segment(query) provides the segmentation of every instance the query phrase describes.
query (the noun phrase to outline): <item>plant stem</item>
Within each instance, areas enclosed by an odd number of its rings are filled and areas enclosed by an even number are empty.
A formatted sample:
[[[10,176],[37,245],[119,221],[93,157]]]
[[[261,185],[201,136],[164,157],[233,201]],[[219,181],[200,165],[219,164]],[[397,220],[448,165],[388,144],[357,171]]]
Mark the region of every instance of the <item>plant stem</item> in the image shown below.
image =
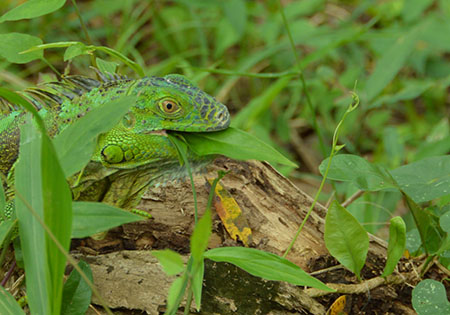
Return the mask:
[[[314,129],[318,137],[320,149],[323,156],[327,156],[326,147],[325,148],[323,137],[320,129],[318,126],[316,118],[316,109],[312,102],[309,94],[307,90],[306,83],[303,73],[302,69],[300,67],[301,62],[296,50],[294,41],[287,21],[281,1],[279,0],[278,3],[284,26],[288,35],[293,54],[294,54],[296,61],[295,67],[296,67],[302,85],[302,89],[306,99],[309,108],[311,112],[311,121]]]
[[[341,147],[337,148],[337,144],[340,130],[340,128],[347,115],[356,108],[359,104],[359,99],[356,94],[353,94],[352,102],[342,118],[339,122],[336,128],[333,136],[333,140],[331,152],[328,160],[327,167],[320,185],[313,202],[310,207],[306,215],[291,242],[282,257],[285,258],[295,243],[299,235],[311,213],[319,197],[325,183],[331,164],[332,159],[335,154]],[[353,106],[353,101],[355,103]]]
[[[86,40],[89,45],[94,45],[92,40],[88,32],[86,25],[83,20],[80,12],[75,0],[71,0],[74,7],[77,15],[80,22],[81,27],[84,33]],[[91,62],[94,67],[97,67],[95,58],[91,53],[90,56]]]

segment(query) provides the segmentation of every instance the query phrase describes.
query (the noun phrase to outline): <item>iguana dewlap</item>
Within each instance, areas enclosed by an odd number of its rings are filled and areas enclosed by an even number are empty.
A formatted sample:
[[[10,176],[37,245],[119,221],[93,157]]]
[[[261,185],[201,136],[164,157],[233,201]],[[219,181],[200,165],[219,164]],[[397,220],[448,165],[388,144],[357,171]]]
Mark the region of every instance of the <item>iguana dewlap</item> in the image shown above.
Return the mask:
[[[82,117],[92,109],[117,98],[124,94],[137,96],[137,100],[119,123],[109,131],[98,137],[96,150],[90,162],[80,177],[75,176],[69,180],[73,190],[74,199],[102,201],[125,208],[131,208],[135,206],[147,186],[184,176],[184,167],[180,166],[176,149],[167,137],[166,131],[205,132],[223,130],[230,125],[230,116],[226,107],[211,96],[201,90],[183,76],[174,74],[163,77],[150,77],[134,80],[123,77],[101,74],[102,82],[79,76],[67,77],[63,83],[53,84],[43,88],[28,90],[33,95],[32,99],[52,136],[56,135],[73,122]],[[24,120],[24,111],[9,105],[4,108],[0,123],[0,170],[6,177],[18,157],[20,136],[20,125]],[[190,154],[189,159],[194,166],[204,165],[208,159]]]

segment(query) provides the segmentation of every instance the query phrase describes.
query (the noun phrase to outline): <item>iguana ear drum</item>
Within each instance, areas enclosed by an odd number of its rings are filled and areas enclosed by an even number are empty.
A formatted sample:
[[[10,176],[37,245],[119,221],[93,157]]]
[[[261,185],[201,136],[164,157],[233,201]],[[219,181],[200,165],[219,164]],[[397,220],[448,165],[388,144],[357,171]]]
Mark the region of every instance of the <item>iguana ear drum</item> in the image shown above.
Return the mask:
[[[102,158],[106,163],[111,164],[116,164],[122,162],[124,159],[124,153],[121,147],[120,147],[116,145],[108,145],[103,148],[101,152]]]

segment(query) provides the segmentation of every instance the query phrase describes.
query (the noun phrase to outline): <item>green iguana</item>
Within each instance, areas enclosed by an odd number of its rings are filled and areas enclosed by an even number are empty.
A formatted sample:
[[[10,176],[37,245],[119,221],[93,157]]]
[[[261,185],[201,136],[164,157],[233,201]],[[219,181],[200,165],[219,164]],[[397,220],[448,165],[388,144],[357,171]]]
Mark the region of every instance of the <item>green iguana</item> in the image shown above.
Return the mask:
[[[126,209],[130,209],[136,206],[145,190],[149,185],[162,183],[167,180],[183,177],[185,173],[184,167],[180,166],[176,149],[167,137],[166,131],[205,132],[223,130],[230,125],[230,116],[226,106],[201,90],[182,75],[171,74],[164,77],[150,77],[134,80],[122,76],[99,73],[100,81],[80,76],[67,76],[62,82],[46,85],[50,88],[31,89],[27,92],[32,95],[31,100],[43,118],[50,135],[54,136],[70,124],[83,116],[92,109],[125,94],[137,96],[137,101],[114,128],[98,137],[96,150],[90,162],[79,176],[74,176],[68,180],[75,200],[102,201]],[[20,125],[24,123],[24,111],[4,102],[3,113],[0,117],[0,125],[3,125],[0,134],[0,170],[6,178],[18,156],[20,136]],[[210,159],[189,154],[189,159],[195,168],[206,164]]]

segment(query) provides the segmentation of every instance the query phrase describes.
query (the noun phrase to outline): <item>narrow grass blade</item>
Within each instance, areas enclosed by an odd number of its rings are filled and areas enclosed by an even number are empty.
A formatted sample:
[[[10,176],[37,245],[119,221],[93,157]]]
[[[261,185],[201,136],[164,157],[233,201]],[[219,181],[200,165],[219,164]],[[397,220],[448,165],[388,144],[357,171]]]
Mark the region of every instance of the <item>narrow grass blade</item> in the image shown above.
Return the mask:
[[[67,253],[69,249],[72,225],[72,194],[52,143],[50,139],[47,135],[42,135],[41,150],[42,186],[45,224],[47,225]],[[52,314],[59,314],[61,309],[61,303],[63,284],[63,279],[66,262],[66,257],[60,250],[52,239],[46,233],[46,251],[48,264],[47,268],[50,276],[51,295],[50,296]]]
[[[35,129],[29,118],[28,121],[21,129],[21,142],[19,159],[15,171],[15,178],[16,196],[15,200],[16,214],[19,221],[19,232],[24,264],[27,271],[26,281],[28,301],[31,313],[36,314],[50,314],[50,298],[48,289],[50,285],[50,280],[47,272],[48,258],[44,231],[42,227],[32,214],[31,216],[28,206],[34,209],[37,215],[43,219],[44,216],[41,174],[41,133]]]
[[[15,314],[13,315],[25,314],[25,313],[21,308],[12,295],[1,286],[0,287],[0,313],[3,314]]]

